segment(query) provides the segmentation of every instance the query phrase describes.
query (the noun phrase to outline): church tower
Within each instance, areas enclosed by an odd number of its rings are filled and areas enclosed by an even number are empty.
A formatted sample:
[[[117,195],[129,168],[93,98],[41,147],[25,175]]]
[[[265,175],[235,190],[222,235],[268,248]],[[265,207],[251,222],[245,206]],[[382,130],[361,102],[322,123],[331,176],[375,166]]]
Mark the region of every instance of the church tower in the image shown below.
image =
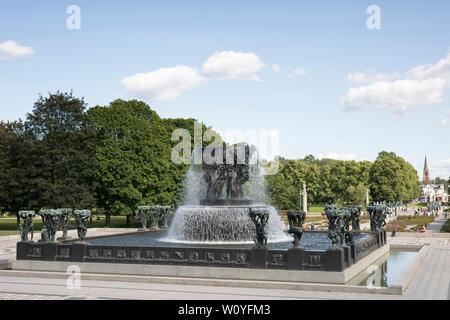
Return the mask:
[[[423,183],[426,184],[431,184],[431,180],[430,178],[429,171],[427,163],[427,159],[425,155],[425,161],[423,173]]]

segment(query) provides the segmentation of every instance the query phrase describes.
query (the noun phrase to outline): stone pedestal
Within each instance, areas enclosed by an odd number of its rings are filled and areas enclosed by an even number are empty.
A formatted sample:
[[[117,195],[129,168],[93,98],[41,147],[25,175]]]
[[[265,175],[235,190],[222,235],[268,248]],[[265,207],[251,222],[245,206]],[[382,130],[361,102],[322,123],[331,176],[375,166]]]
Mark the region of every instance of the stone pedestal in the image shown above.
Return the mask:
[[[349,246],[342,246],[344,253],[344,258],[347,264],[347,267],[351,266],[353,264],[353,260],[351,252],[351,247]]]
[[[56,242],[44,242],[42,245],[43,254],[42,255],[44,260],[47,261],[54,261],[56,257],[57,253],[57,247],[58,243]]]
[[[73,239],[72,237],[67,237],[69,236],[63,237],[65,236],[58,238],[57,237],[57,241],[63,241]]]
[[[251,264],[252,268],[260,268],[265,269],[266,267],[267,250],[266,249],[254,248],[251,251]]]
[[[72,261],[81,262],[83,262],[86,254],[86,249],[89,244],[87,243],[81,242],[77,242],[72,244]]]
[[[26,260],[27,258],[28,248],[28,244],[30,243],[34,243],[31,241],[19,241],[21,242],[17,242],[16,253],[16,260]]]
[[[353,261],[354,263],[356,259],[356,249],[354,244],[353,244],[351,245],[350,246],[351,257]]]
[[[288,249],[288,256],[287,254],[288,259],[287,268],[290,270],[296,270],[303,269],[304,253],[305,252],[304,248],[298,247],[299,248],[294,248]]]
[[[345,268],[345,262],[344,249],[341,247],[330,247],[326,252],[326,271],[335,271],[340,272],[344,270]]]

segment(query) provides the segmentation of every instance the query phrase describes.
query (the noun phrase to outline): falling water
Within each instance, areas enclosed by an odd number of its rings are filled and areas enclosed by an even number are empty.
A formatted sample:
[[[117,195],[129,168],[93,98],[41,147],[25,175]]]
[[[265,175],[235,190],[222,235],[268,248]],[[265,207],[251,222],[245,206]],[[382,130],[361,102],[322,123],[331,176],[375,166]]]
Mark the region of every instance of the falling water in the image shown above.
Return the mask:
[[[236,242],[246,242],[253,241],[256,235],[255,226],[249,216],[249,206],[199,206],[200,199],[204,199],[206,194],[206,187],[204,182],[202,169],[200,165],[191,165],[186,175],[186,177],[183,200],[184,205],[178,208],[174,215],[167,237],[163,238],[162,241],[183,242],[213,242],[217,243]],[[268,241],[274,242],[290,240],[292,238],[283,232],[283,225],[275,208],[265,205],[266,195],[264,177],[261,173],[261,168],[259,163],[250,166],[249,181],[243,185],[244,196],[248,199],[252,199],[258,207],[263,206],[269,210],[269,218],[267,229]]]
[[[221,207],[217,206],[182,206],[176,212],[169,231],[168,236],[165,241],[216,242],[244,242],[253,241],[256,235],[254,225],[248,214],[249,210],[248,207],[240,206],[225,206]],[[268,240],[273,242],[284,241],[291,239],[282,231],[282,224],[276,211],[273,207],[267,206],[269,213],[269,219],[267,228]]]

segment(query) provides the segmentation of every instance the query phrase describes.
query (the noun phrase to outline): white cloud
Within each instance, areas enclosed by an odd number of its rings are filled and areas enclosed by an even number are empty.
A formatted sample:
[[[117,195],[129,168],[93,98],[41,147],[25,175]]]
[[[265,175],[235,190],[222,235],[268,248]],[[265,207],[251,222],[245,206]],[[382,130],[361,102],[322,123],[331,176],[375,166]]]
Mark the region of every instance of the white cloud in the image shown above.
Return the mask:
[[[277,64],[273,64],[272,66],[272,70],[276,73],[274,74],[279,74],[281,71],[281,67]]]
[[[357,110],[362,109],[367,106],[371,106],[379,108],[394,107],[396,111],[403,115],[407,114],[411,107],[418,105],[435,104],[443,102],[443,95],[446,83],[445,79],[437,78],[436,79],[418,80],[397,80],[392,82],[384,81],[379,81],[369,85],[356,88],[350,88],[346,95],[342,97],[340,103],[345,105],[347,110]]]
[[[259,81],[259,77],[255,73],[265,66],[255,53],[246,53],[230,51],[222,51],[215,53],[206,60],[203,64],[201,73],[196,69],[182,65],[178,65],[174,67],[162,68],[146,73],[139,73],[122,79],[121,84],[128,93],[149,100],[171,100],[177,98],[183,91],[187,91],[204,83],[212,78],[227,79],[234,79],[241,78]]]
[[[420,65],[411,69],[404,74],[397,73],[387,74],[380,74],[373,76],[360,72],[347,75],[347,81],[355,83],[368,83],[369,85],[356,88],[350,88],[345,96],[341,98],[341,104],[344,104],[347,110],[358,110],[369,106],[378,107],[392,107],[398,112],[405,115],[415,106],[422,105],[438,104],[442,102],[445,89],[450,86],[450,49],[447,56],[435,64],[424,65]]]
[[[448,179],[450,176],[450,158],[446,159],[445,159],[435,162],[431,162],[429,163],[430,173],[431,173],[433,177],[439,177],[444,179]]]
[[[330,152],[325,155],[326,156],[320,155],[317,157],[320,159],[325,159],[344,160],[355,160],[356,162],[356,157],[354,154],[350,154],[342,153],[342,154],[334,152]]]
[[[0,60],[4,60],[14,58],[19,58],[23,57],[32,56],[35,52],[33,48],[19,45],[16,41],[10,40],[8,40],[0,44]]]
[[[441,78],[445,79],[450,82],[450,49],[449,52],[445,58],[440,60],[439,62],[434,65],[421,65],[411,69],[406,74],[406,78],[413,79],[422,79],[437,78]]]
[[[307,71],[305,69],[297,67],[298,68],[295,68],[293,72],[289,75],[289,77],[293,77],[299,75],[303,75],[307,74]]]
[[[259,81],[259,77],[255,74],[265,66],[257,54],[251,53],[228,51],[222,51],[220,52],[216,52],[205,61],[202,66],[202,74],[207,77],[211,78],[228,79],[235,79],[239,78],[248,79]]]
[[[450,114],[450,109],[447,109],[445,112],[445,113]]]
[[[444,127],[450,126],[450,119],[446,118],[442,119],[440,124],[437,126],[441,128]]]
[[[124,86],[126,91],[139,97],[150,100],[169,100],[177,98],[181,92],[188,90],[200,85],[206,80],[199,74],[198,70],[183,65],[179,65],[169,68],[163,68],[147,73],[141,73],[128,77],[123,78],[120,85]]]
[[[389,81],[400,78],[400,73],[388,74],[379,74],[374,76],[370,76],[365,73],[360,72],[352,74],[348,74],[347,79],[349,82],[354,83],[370,83],[380,81]]]

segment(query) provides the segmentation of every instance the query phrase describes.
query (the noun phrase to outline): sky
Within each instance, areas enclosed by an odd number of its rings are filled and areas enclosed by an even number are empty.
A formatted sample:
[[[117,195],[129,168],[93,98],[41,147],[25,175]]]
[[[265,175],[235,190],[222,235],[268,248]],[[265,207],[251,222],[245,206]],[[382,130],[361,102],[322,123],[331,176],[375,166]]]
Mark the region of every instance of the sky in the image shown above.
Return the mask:
[[[338,1],[202,1],[198,0],[182,1],[41,1],[1,0],[0,5],[0,121],[24,119],[39,96],[51,92],[72,90],[75,96],[84,97],[89,106],[106,105],[117,98],[145,100],[162,118],[195,118],[221,132],[229,130],[279,130],[279,155],[288,158],[302,158],[307,154],[346,160],[375,160],[380,150],[392,151],[414,165],[421,179],[426,154],[431,177],[449,178],[450,174],[450,31],[450,4],[449,0],[415,1],[411,0],[383,1],[346,0]]]

